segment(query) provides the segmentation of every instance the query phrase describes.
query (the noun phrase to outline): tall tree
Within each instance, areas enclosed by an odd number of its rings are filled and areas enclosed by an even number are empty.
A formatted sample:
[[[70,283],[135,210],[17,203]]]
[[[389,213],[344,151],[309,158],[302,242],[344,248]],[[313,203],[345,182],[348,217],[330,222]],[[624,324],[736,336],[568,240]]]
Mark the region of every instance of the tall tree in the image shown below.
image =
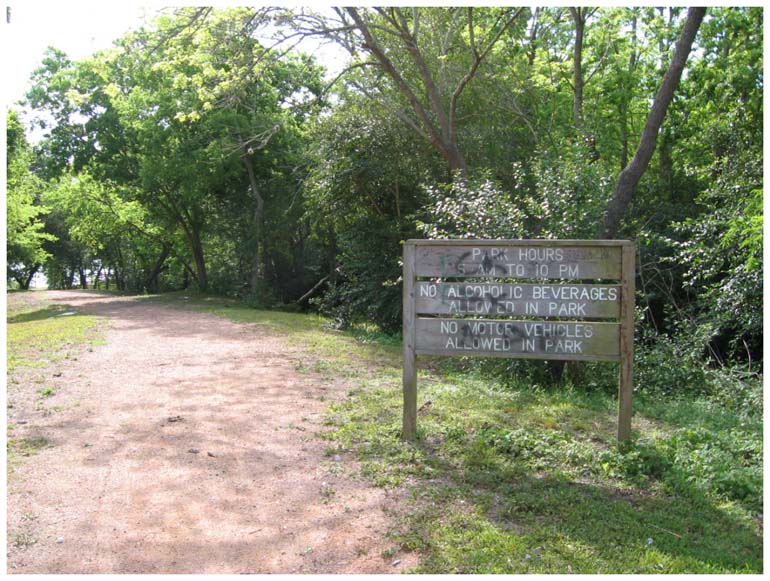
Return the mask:
[[[690,8],[667,71],[662,80],[657,94],[649,112],[635,155],[619,175],[611,198],[606,208],[603,220],[603,231],[600,237],[610,239],[616,236],[623,216],[632,198],[637,185],[648,165],[655,149],[658,133],[665,117],[667,109],[673,98],[675,89],[681,76],[696,35],[706,12],[706,8]]]
[[[355,60],[353,67],[374,70],[376,75],[360,78],[359,88],[389,110],[440,154],[451,172],[467,173],[468,166],[458,141],[458,114],[463,93],[508,30],[519,20],[524,26],[524,9],[426,8],[385,8],[361,9],[351,8],[334,8],[338,18],[334,21],[314,15],[301,14],[293,16],[295,24],[301,33],[332,38],[349,51]],[[395,93],[380,83],[382,73],[389,79]],[[465,55],[463,60],[455,55]]]
[[[24,129],[16,111],[10,110],[6,114],[6,166],[7,188],[6,206],[7,228],[7,275],[9,280],[15,280],[21,288],[28,289],[33,277],[49,255],[44,247],[44,243],[54,239],[53,235],[44,231],[44,223],[41,218],[48,212],[41,202],[41,196],[46,184],[32,172],[32,152],[25,138]]]
[[[288,55],[265,58],[267,52],[254,37],[258,23],[253,12],[245,9],[211,12],[206,10],[182,9],[158,19],[154,26],[136,31],[117,41],[116,48],[74,65],[59,55],[43,64],[29,101],[53,113],[56,122],[45,145],[55,159],[77,173],[87,167],[96,180],[115,180],[125,187],[119,191],[146,207],[150,219],[166,233],[160,257],[175,253],[202,291],[209,287],[209,266],[206,259],[207,234],[217,221],[233,221],[239,226],[249,223],[251,241],[235,252],[256,256],[251,265],[264,263],[262,222],[266,195],[260,188],[259,181],[269,182],[272,175],[285,171],[292,140],[281,135],[293,133],[309,111],[296,106],[317,88],[319,73],[309,60]],[[177,232],[184,244],[174,244]],[[243,194],[251,189],[252,203]],[[187,248],[186,259],[178,251]]]

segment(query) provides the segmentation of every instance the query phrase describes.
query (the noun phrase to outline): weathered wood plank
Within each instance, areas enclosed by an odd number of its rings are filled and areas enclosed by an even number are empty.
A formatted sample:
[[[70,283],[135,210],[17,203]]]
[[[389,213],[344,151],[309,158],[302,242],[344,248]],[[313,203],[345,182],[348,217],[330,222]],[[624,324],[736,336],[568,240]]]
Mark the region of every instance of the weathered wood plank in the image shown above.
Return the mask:
[[[581,284],[563,285],[523,283],[519,284],[501,283],[439,283],[418,281],[416,291],[416,314],[478,315],[483,316],[535,316],[549,318],[598,318],[615,319],[620,317],[620,285],[593,285]]]
[[[413,244],[405,243],[403,250],[403,373],[402,379],[403,391],[403,406],[402,437],[403,441],[413,441],[416,436],[417,406],[417,376],[415,342],[416,321],[414,284],[415,280],[415,248]]]
[[[620,323],[543,321],[520,321],[500,319],[484,319],[416,318],[415,350],[417,354],[470,355],[480,356],[578,360],[598,360],[617,361],[620,357]]]
[[[587,244],[567,245],[559,241],[547,241],[551,244],[524,245],[515,243],[490,245],[477,240],[478,244],[445,244],[416,245],[416,277],[436,277],[449,278],[486,277],[524,279],[557,279],[570,280],[593,279],[621,279],[621,246]]]
[[[632,400],[633,388],[633,357],[635,313],[634,308],[635,296],[635,250],[633,246],[624,246],[622,257],[622,305],[620,339],[621,362],[619,368],[618,441],[622,443],[630,440],[631,434]]]
[[[632,245],[631,241],[623,240],[615,240],[593,239],[578,240],[572,239],[568,240],[556,239],[409,239],[405,243],[417,246],[443,246],[447,245],[458,246],[483,246],[487,247],[502,246],[520,246],[543,247],[553,246],[572,247],[581,247],[585,246],[602,247],[616,247]]]

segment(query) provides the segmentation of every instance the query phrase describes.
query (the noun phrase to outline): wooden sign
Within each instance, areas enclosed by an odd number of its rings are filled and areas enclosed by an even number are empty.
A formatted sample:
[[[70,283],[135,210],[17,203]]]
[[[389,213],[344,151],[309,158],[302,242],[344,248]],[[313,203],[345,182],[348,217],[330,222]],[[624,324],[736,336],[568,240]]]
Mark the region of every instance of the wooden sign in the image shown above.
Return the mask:
[[[421,277],[451,277],[455,278],[484,277],[531,279],[620,279],[621,249],[618,245],[593,244],[577,241],[536,240],[530,245],[514,247],[501,244],[501,241],[476,241],[472,246],[460,240],[450,244],[444,241],[424,241],[432,243],[416,245],[416,276]]]
[[[518,283],[440,283],[417,281],[416,286],[416,314],[438,314],[492,316],[499,315],[615,319],[620,315],[620,285],[589,285],[579,284],[563,285]]]
[[[520,240],[408,240],[404,247],[404,440],[413,440],[416,432],[416,356],[421,355],[453,355],[587,361],[618,361],[620,365],[618,440],[624,441],[630,438],[633,343],[634,246],[626,241]]]
[[[474,319],[417,318],[416,323],[416,355],[431,354],[480,355],[492,357],[503,357],[549,359],[618,361],[620,357],[619,344],[619,324],[613,323],[542,321],[527,321]]]

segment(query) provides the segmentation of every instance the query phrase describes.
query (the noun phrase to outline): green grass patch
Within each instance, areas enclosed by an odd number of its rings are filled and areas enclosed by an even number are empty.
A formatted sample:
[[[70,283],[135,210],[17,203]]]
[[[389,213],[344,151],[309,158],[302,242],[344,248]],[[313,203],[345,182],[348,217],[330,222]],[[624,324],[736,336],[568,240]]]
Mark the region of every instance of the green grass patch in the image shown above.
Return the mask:
[[[329,410],[336,431],[329,437],[344,447],[358,450],[363,463],[363,473],[379,486],[411,486],[414,506],[405,509],[397,539],[404,548],[418,550],[425,556],[416,573],[681,573],[754,572],[762,571],[762,537],[754,517],[761,510],[762,474],[761,434],[749,432],[719,432],[670,424],[654,424],[641,416],[636,423],[647,427],[636,431],[634,444],[622,453],[614,443],[615,401],[610,397],[567,388],[550,390],[500,389],[478,378],[421,380],[417,444],[400,443],[401,402],[398,381],[388,386],[367,380],[350,398]]]
[[[760,573],[762,569],[762,425],[756,418],[742,417],[706,397],[637,397],[635,404],[633,443],[621,452],[615,440],[617,400],[591,383],[543,388],[512,375],[501,381],[438,359],[421,358],[418,386],[418,436],[416,444],[401,443],[401,365],[399,341],[365,328],[340,333],[320,317],[251,309],[227,298],[191,297],[183,301],[187,306],[243,323],[261,325],[283,335],[308,354],[302,370],[342,376],[349,386],[347,399],[329,406],[325,419],[330,451],[354,450],[362,462],[362,474],[375,485],[406,490],[410,499],[396,513],[397,527],[388,534],[401,549],[419,551],[421,559],[415,573]],[[179,298],[160,298],[173,304]]]
[[[7,465],[9,474],[20,463],[22,458],[27,457],[34,456],[42,450],[53,446],[47,438],[40,436],[35,437],[15,438],[8,438],[7,443]]]
[[[48,302],[40,292],[30,293],[13,293],[8,295],[7,332],[7,350],[8,356],[7,371],[11,372],[18,367],[40,367],[65,357],[71,348],[87,344],[98,344],[103,340],[98,328],[98,317],[80,313],[66,305],[55,305]]]
[[[26,549],[38,543],[38,539],[32,533],[25,531],[13,532],[8,534],[8,543],[18,549]]]

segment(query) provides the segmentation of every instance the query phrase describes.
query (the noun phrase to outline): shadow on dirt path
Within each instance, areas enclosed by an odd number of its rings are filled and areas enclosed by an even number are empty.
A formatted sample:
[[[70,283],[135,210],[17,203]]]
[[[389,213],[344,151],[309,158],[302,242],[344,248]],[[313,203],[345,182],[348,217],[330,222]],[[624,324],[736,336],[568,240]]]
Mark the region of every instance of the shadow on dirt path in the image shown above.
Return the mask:
[[[8,573],[396,573],[417,563],[415,554],[394,554],[383,534],[389,526],[386,510],[397,500],[354,477],[356,465],[348,455],[327,455],[320,420],[327,402],[343,396],[345,385],[330,385],[295,370],[303,357],[301,349],[288,347],[282,338],[256,326],[240,325],[206,314],[171,308],[128,297],[71,291],[48,292],[48,300],[107,319],[106,344],[44,370],[55,385],[55,414],[32,414],[22,427],[26,435],[44,437],[50,445],[22,462],[8,478]],[[29,542],[10,542],[22,530]]]

